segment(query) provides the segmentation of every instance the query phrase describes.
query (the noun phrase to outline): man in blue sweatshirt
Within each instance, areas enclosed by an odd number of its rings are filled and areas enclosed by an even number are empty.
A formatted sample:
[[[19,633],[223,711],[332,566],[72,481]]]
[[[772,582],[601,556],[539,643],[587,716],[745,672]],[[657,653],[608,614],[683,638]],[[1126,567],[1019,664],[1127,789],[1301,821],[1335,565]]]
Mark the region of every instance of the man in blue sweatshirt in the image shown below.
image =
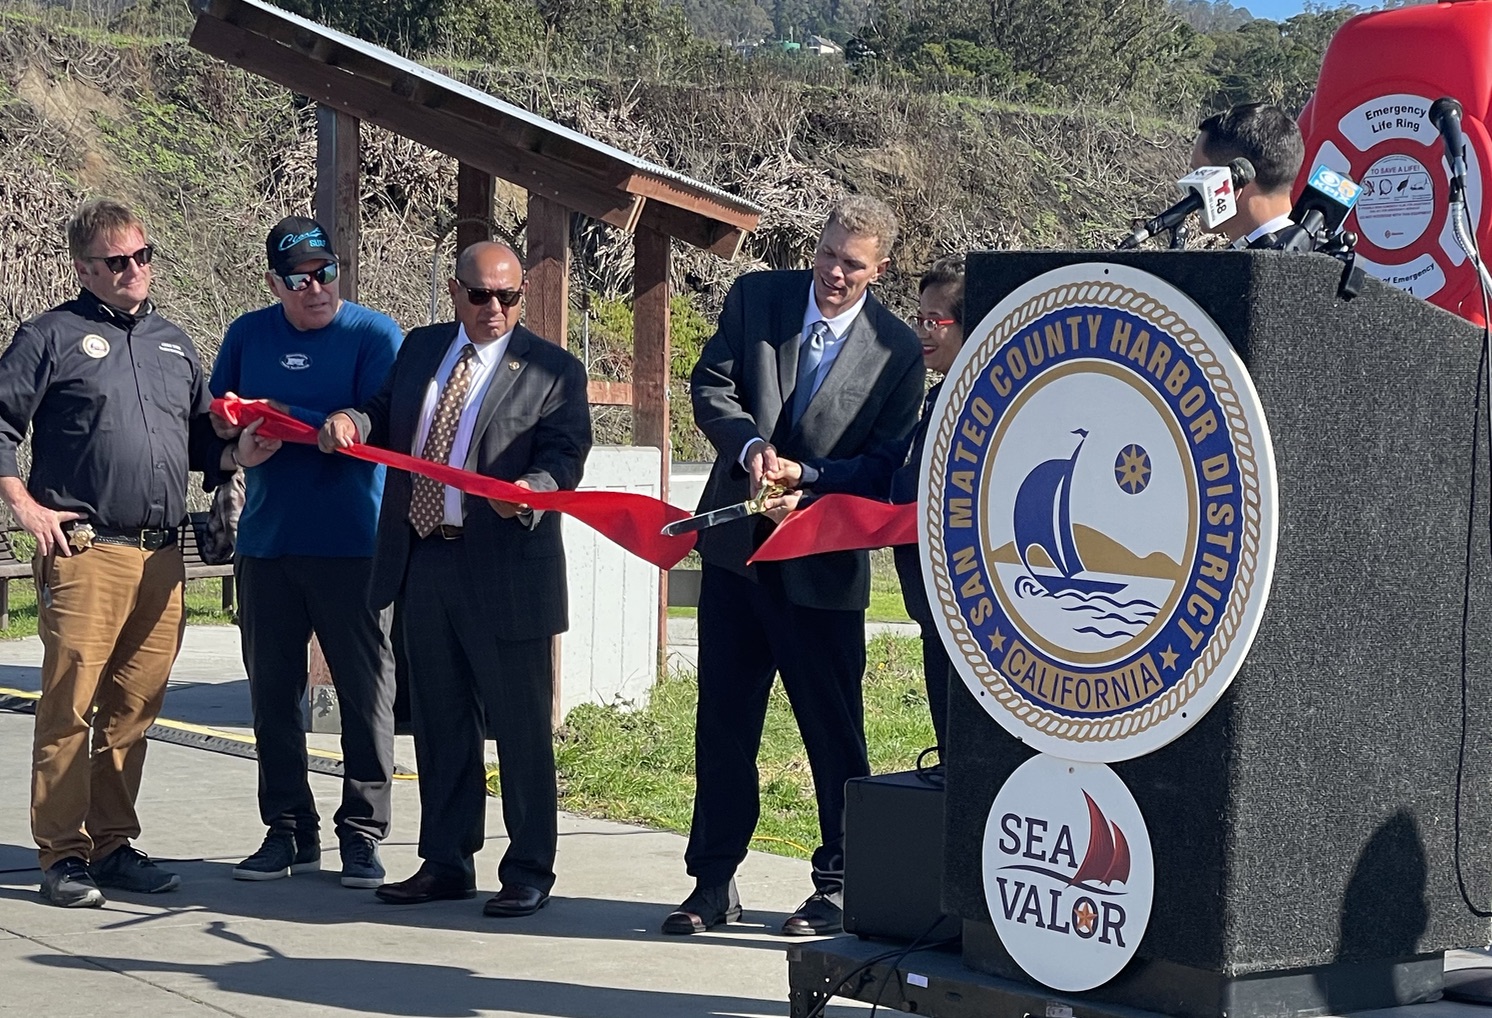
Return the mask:
[[[341,854],[341,884],[350,887],[378,887],[386,875],[376,849],[390,827],[395,679],[387,616],[367,605],[375,533],[384,482],[384,467],[346,457],[321,455],[315,446],[285,444],[276,458],[246,473],[246,503],[239,522],[236,551],[242,645],[251,694],[259,762],[258,799],[268,833],[260,849],[233,869],[237,880],[269,880],[320,868],[319,819],[307,777],[307,750],[301,715],[308,682],[307,644],[314,631],[326,658],[342,711],[343,801],[334,818]],[[392,318],[338,297],[338,260],[323,228],[313,220],[288,216],[268,234],[266,281],[279,303],[240,316],[228,329],[211,376],[211,393],[263,399],[318,429],[330,411],[364,403],[380,390],[403,337]]]

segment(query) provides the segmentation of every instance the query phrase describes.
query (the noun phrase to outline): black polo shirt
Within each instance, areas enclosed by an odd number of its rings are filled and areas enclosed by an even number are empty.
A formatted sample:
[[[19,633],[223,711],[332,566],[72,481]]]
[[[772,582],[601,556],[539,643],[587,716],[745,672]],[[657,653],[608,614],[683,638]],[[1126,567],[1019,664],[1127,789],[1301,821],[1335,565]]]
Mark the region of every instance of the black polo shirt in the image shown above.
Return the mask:
[[[32,497],[47,508],[81,512],[96,526],[123,530],[175,527],[185,518],[188,469],[204,470],[209,490],[221,479],[217,461],[225,444],[214,436],[208,414],[211,399],[195,348],[185,333],[146,304],[136,316],[109,307],[85,290],[77,298],[22,324],[0,360],[0,477],[21,477],[17,453],[29,427],[32,431],[32,463],[27,486]]]

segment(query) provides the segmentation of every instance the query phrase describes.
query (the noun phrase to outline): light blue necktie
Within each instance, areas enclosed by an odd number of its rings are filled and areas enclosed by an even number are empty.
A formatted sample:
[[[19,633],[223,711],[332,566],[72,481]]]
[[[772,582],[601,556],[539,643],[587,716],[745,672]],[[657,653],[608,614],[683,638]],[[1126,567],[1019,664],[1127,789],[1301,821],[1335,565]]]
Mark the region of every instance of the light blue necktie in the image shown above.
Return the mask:
[[[792,422],[795,426],[806,411],[813,396],[818,372],[823,359],[830,331],[823,319],[813,323],[809,334],[800,345],[797,373],[792,403]]]

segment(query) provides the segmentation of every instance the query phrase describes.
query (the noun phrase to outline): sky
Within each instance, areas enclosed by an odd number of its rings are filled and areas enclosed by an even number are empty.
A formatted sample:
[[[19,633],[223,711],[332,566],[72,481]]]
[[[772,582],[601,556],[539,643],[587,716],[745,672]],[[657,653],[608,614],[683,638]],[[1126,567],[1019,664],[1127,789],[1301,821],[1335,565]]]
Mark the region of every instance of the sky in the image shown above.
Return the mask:
[[[1282,21],[1305,10],[1306,0],[1233,0],[1234,6],[1246,8],[1254,17],[1278,21]],[[1368,4],[1359,2],[1359,6],[1371,6]]]

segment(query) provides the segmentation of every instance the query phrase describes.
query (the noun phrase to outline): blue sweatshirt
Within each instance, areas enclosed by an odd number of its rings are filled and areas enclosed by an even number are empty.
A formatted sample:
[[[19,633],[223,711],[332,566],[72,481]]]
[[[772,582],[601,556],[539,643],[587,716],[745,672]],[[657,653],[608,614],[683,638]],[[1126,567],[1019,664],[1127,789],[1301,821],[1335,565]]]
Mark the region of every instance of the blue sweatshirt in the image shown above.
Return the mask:
[[[210,390],[218,398],[231,391],[246,399],[270,398],[288,405],[296,418],[319,428],[330,412],[361,405],[380,390],[402,340],[402,331],[390,317],[344,300],[334,320],[324,328],[302,332],[291,326],[279,304],[241,315],[228,328],[211,376]],[[237,553],[262,559],[287,556],[372,557],[385,468],[341,455],[324,455],[315,446],[286,443],[266,463],[246,471],[247,500],[239,523]]]

